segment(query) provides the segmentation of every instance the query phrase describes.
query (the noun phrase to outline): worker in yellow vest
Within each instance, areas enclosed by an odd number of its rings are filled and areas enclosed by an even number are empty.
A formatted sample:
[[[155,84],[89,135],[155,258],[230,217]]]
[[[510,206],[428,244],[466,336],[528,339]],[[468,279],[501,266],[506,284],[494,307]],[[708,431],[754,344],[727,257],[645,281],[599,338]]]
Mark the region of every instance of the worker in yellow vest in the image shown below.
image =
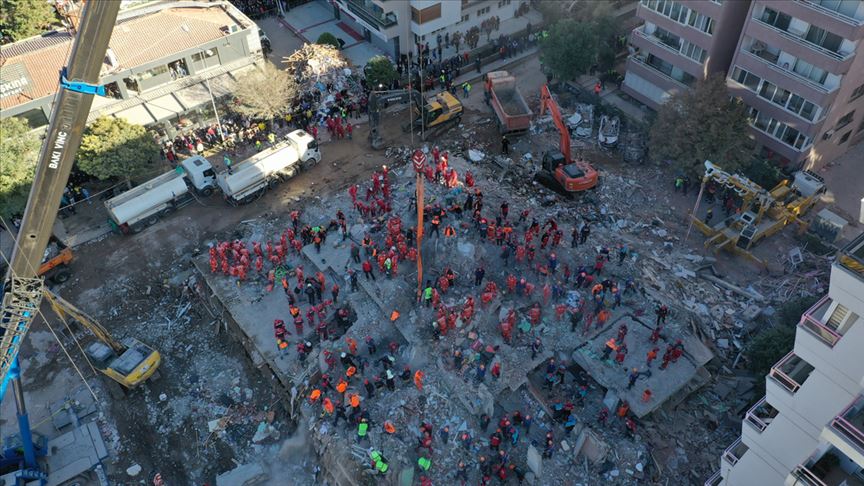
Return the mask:
[[[373,467],[381,474],[385,474],[389,468],[383,455],[379,452],[373,449],[370,453],[371,458]]]
[[[429,470],[431,466],[431,459],[424,457],[420,457],[418,460],[418,465],[424,472]]]

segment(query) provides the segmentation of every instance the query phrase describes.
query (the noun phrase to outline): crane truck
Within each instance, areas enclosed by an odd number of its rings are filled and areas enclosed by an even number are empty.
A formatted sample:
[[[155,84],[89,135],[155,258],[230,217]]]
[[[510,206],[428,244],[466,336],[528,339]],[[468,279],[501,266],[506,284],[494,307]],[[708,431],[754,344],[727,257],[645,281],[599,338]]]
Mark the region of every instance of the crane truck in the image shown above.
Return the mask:
[[[0,311],[0,400],[5,394],[8,384],[12,384],[19,434],[4,438],[0,454],[0,483],[57,485],[83,482],[82,476],[93,471],[102,483],[107,482],[100,461],[108,456],[96,423],[77,424],[74,430],[52,440],[50,447],[44,438],[34,437],[27,412],[18,353],[34,319],[38,316],[45,291],[43,278],[39,274],[39,266],[50,238],[63,191],[67,184],[95,94],[105,96],[105,88],[97,84],[121,3],[100,1],[72,7],[83,8],[67,66],[60,71],[58,91],[37,162],[31,189],[2,288],[2,307]]]
[[[498,119],[498,132],[503,135],[515,135],[527,132],[530,126],[533,113],[516,86],[516,78],[505,71],[493,71],[485,74],[484,92],[485,100],[493,109]]]

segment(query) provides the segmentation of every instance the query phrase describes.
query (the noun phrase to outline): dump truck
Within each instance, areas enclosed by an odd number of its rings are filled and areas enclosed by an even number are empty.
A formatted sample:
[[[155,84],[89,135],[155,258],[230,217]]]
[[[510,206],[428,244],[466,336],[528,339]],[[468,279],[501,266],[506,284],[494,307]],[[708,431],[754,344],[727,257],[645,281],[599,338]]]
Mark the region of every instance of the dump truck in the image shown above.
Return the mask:
[[[216,174],[210,162],[202,156],[193,156],[182,161],[176,169],[161,175],[106,201],[105,206],[108,211],[112,228],[125,234],[136,233],[157,222],[159,218],[191,202],[196,194],[206,197],[211,195],[216,186]]]
[[[220,172],[216,177],[217,183],[227,201],[233,205],[245,204],[258,198],[268,189],[280,181],[292,177],[299,171],[317,164],[322,159],[317,141],[310,134],[300,129],[288,134],[283,141],[234,166],[230,171]]]
[[[493,109],[498,119],[498,131],[503,135],[519,134],[528,131],[533,113],[516,86],[516,79],[506,71],[493,71],[485,75],[485,100]]]

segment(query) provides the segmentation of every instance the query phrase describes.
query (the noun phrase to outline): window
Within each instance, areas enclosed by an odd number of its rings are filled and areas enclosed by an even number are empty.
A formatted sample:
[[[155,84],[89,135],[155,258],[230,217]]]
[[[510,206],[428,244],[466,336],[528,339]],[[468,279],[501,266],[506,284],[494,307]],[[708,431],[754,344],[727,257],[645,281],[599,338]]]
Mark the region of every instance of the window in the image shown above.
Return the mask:
[[[653,35],[661,42],[677,51],[681,48],[681,38],[678,36],[659,27],[657,27]]]
[[[819,84],[824,84],[827,78],[828,72],[801,59],[797,59],[792,70],[799,75]]]
[[[837,35],[815,26],[811,25],[805,37],[807,41],[826,49],[836,53],[838,52],[843,41],[843,37]]]
[[[479,17],[483,15],[488,14],[490,11],[491,7],[484,7],[486,8],[479,9],[476,13],[477,16]]]
[[[765,80],[759,92],[759,96],[785,108],[787,102],[791,96],[790,92],[775,85]]]
[[[465,22],[469,21],[470,15],[471,14],[464,14],[466,15],[462,15],[460,23],[461,22]]]
[[[761,78],[751,73],[736,66],[733,70],[732,79],[745,86],[753,91],[757,91]]]
[[[852,130],[848,130],[838,141],[838,145],[841,145],[847,141],[850,137],[852,133]]]
[[[422,24],[437,19],[441,17],[441,3],[437,3],[429,7],[419,10],[413,7],[412,8],[412,21],[417,24]]]
[[[811,0],[815,3],[825,8],[836,12],[848,17],[855,18],[855,14],[857,10],[860,0]]]
[[[853,121],[855,110],[853,110],[842,117],[838,121],[835,127],[835,130],[839,130],[851,123]]]
[[[712,35],[714,27],[714,20],[687,7],[678,2],[667,0],[641,0],[641,4],[645,7],[673,20],[683,25],[687,25],[693,28]]]
[[[864,95],[864,84],[863,84],[859,86],[852,92],[850,99],[850,102]]]
[[[791,127],[760,112],[754,108],[750,108],[749,112],[751,123],[753,127],[794,148],[798,151],[810,145],[811,141],[808,137],[801,133],[796,129]]]
[[[781,30],[786,31],[790,25],[792,17],[786,14],[778,12],[770,8],[765,8],[760,20]]]
[[[152,78],[163,74],[168,73],[168,68],[166,65],[162,65],[143,72],[138,75],[138,80],[144,80]]]
[[[681,47],[681,53],[687,57],[701,64],[704,62],[707,57],[707,51],[696,45],[688,41],[684,40]]]
[[[26,121],[31,129],[36,129],[48,125],[48,119],[45,115],[42,109],[36,108],[37,109],[32,109],[15,116]]]
[[[219,64],[218,52],[216,48],[210,48],[201,52],[195,53],[191,57],[196,70],[203,70],[218,66]]]

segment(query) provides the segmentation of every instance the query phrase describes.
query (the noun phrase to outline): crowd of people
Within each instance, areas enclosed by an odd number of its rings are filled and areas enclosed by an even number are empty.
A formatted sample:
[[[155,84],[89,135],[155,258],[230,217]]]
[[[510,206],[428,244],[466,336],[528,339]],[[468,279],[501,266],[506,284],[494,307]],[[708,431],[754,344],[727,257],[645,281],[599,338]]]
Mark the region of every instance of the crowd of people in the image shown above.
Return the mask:
[[[498,260],[481,262],[471,275],[466,275],[443,257],[424,257],[431,274],[419,296],[420,314],[417,323],[431,323],[418,331],[445,355],[446,370],[468,383],[489,383],[517,371],[504,369],[503,355],[524,348],[534,362],[548,343],[531,330],[544,321],[582,335],[605,327],[623,300],[640,294],[635,280],[615,277],[625,265],[630,252],[625,243],[591,242],[592,224],[587,220],[562,223],[551,217],[539,222],[528,207],[518,210],[506,199],[495,207],[488,203],[470,170],[461,175],[448,162],[449,154],[434,147],[423,174],[438,202],[428,205],[424,215],[424,233],[427,240],[444,239],[444,248],[453,248],[456,241],[469,241]],[[368,183],[349,187],[353,210],[347,215],[340,210],[325,224],[302,223],[299,212],[291,212],[292,227],[283,232],[278,243],[251,244],[219,243],[211,251],[211,270],[243,279],[254,271],[267,276],[269,290],[283,286],[288,303],[289,315],[274,322],[275,346],[285,354],[294,350],[301,365],[320,345],[326,369],[307,398],[310,405],[343,431],[370,448],[370,464],[380,475],[389,472],[387,453],[372,436],[400,433],[392,420],[372,413],[372,402],[407,386],[423,393],[427,370],[413,368],[399,357],[399,343],[379,335],[340,338],[353,320],[351,307],[341,304],[340,278],[331,283],[323,274],[306,275],[301,265],[294,268],[294,279],[288,276],[286,260],[311,244],[319,251],[329,232],[339,232],[346,242],[348,219],[370,223],[381,229],[343,247],[351,254],[344,278],[350,293],[360,292],[360,276],[374,285],[380,279],[394,279],[417,259],[417,231],[393,212],[394,194],[390,185],[391,174],[385,169],[372,175]],[[464,459],[439,473],[465,484],[490,484],[494,479],[523,481],[527,467],[514,452],[520,444],[535,443],[546,459],[554,456],[560,439],[574,429],[583,416],[591,381],[586,373],[570,375],[568,363],[546,360],[545,387],[554,396],[552,427],[533,431],[531,410],[510,410],[493,419],[485,414],[475,417],[469,429],[454,435],[446,424],[422,416],[415,453],[422,484],[429,484],[436,448],[454,438],[464,448]],[[684,352],[681,339],[669,344],[661,359],[658,340],[672,341],[663,331],[670,309],[657,304],[657,320],[649,340],[652,348],[641,367],[628,370],[631,389],[657,359],[662,360],[661,371],[675,364]],[[514,305],[493,331],[475,327],[480,338],[460,345],[445,340],[458,324],[470,325],[478,314],[506,295]],[[617,335],[596,352],[607,366],[622,367],[633,337],[622,324]],[[625,400],[614,411],[621,433],[634,437],[637,422]],[[604,407],[596,418],[598,425],[610,427],[610,410]],[[503,270],[503,281],[486,273],[490,267]],[[653,393],[645,387],[641,399],[651,402]],[[584,296],[572,301],[571,290],[578,290]],[[531,324],[528,330],[521,329],[521,319]],[[465,296],[453,301],[455,289]],[[518,308],[529,308],[520,319]],[[294,324],[293,336],[285,322]],[[417,200],[408,203],[413,211]]]

